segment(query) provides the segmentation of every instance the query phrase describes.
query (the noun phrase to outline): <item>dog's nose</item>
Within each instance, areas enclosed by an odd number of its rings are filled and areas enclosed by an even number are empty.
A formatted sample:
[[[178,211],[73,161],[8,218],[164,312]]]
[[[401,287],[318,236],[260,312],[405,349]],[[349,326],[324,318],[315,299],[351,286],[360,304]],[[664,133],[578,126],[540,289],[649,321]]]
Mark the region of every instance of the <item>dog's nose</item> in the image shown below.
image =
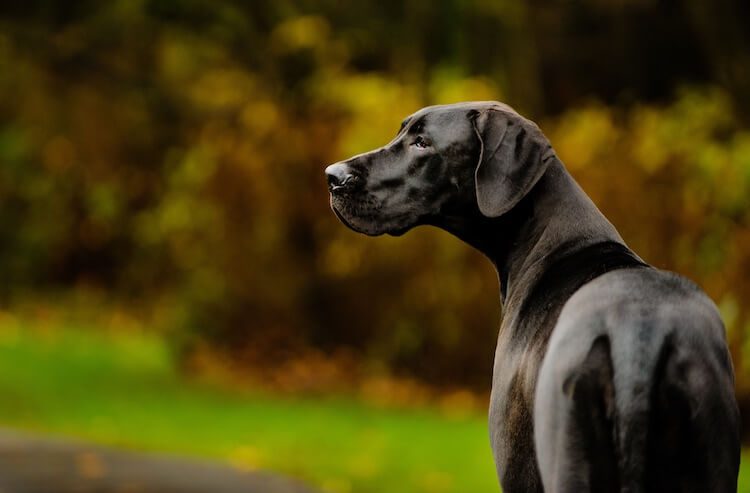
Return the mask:
[[[354,175],[350,173],[348,167],[342,163],[337,163],[328,166],[325,170],[327,176],[328,186],[330,191],[340,190],[345,188],[349,188],[354,182]]]

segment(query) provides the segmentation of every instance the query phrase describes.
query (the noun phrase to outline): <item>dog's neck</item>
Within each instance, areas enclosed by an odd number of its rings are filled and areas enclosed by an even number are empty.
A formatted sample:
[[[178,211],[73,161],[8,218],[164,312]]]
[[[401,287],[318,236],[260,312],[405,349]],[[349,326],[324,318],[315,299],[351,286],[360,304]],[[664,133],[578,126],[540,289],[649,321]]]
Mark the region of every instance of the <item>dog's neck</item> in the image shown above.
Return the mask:
[[[612,242],[623,245],[623,240],[613,226],[598,209],[570,175],[559,160],[555,158],[549,165],[547,170],[528,194],[509,212],[498,218],[489,218],[482,216],[478,209],[467,216],[450,217],[440,226],[479,250],[491,260],[497,269],[504,308],[516,300],[522,301],[546,267],[563,258],[596,243]],[[572,249],[566,245],[576,245]]]

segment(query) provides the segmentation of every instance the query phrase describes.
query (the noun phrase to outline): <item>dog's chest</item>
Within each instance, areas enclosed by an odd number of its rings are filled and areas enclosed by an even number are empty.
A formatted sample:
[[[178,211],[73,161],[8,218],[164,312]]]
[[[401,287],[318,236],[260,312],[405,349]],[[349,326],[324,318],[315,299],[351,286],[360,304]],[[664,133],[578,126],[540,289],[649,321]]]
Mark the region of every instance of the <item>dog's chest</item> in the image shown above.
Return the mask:
[[[500,482],[505,493],[535,492],[542,493],[543,489],[537,463],[534,441],[533,408],[537,377],[549,340],[565,301],[587,280],[585,277],[569,284],[553,285],[542,283],[547,289],[539,290],[540,282],[519,303],[508,303],[498,337],[493,370],[493,379],[489,418],[491,443]]]
[[[489,417],[490,438],[498,474],[505,492],[541,492],[541,480],[538,472],[533,437],[533,400],[536,377],[541,360],[534,348],[529,348],[526,352],[516,353],[507,350],[507,341],[503,341],[503,332],[501,332],[496,352]]]

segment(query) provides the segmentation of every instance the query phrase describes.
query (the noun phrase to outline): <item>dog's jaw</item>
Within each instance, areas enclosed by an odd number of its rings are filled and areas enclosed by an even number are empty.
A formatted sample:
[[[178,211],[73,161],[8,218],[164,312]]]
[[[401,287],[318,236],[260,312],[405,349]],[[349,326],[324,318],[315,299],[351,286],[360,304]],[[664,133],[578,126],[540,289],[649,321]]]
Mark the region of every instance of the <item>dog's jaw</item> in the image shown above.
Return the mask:
[[[354,201],[337,194],[331,194],[329,202],[332,210],[338,219],[347,227],[355,232],[374,237],[386,234],[396,237],[401,236],[420,223],[409,214],[391,217],[382,217],[381,207],[374,203],[360,200]]]
[[[373,237],[382,235],[384,232],[379,232],[371,229],[358,227],[358,226],[354,224],[355,220],[350,221],[344,213],[340,211],[336,204],[335,196],[331,195],[330,204],[332,210],[341,223],[353,231]]]

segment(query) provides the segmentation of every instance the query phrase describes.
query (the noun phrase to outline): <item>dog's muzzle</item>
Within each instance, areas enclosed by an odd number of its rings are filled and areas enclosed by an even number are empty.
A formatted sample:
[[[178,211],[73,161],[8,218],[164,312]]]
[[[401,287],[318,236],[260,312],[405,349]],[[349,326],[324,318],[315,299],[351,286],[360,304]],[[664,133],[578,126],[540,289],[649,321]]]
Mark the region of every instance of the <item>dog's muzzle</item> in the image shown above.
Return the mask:
[[[330,165],[324,170],[327,177],[329,191],[333,194],[348,192],[352,192],[361,184],[361,180],[357,176],[351,172],[346,164],[342,163],[337,163]]]

